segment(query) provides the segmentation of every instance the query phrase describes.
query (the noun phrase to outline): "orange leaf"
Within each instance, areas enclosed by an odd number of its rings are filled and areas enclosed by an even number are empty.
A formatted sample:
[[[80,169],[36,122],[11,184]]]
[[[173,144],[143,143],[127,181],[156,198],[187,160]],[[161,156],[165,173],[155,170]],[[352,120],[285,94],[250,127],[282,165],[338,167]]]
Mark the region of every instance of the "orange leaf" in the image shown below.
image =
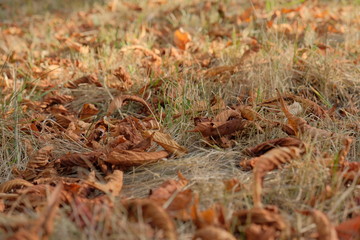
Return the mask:
[[[343,222],[337,226],[336,225],[336,229],[338,236],[340,240],[351,240],[360,239],[360,216],[357,216]]]
[[[181,28],[174,32],[174,42],[177,47],[183,50],[185,50],[186,46],[187,43],[191,41],[191,37],[189,33],[186,32]]]

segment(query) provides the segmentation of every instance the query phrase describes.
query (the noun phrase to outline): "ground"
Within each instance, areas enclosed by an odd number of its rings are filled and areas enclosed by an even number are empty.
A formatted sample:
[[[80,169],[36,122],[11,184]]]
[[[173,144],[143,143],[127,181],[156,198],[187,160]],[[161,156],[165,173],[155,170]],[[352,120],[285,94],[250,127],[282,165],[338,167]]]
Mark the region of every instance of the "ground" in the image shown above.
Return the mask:
[[[0,3],[0,105],[1,109],[0,178],[0,235],[10,239],[193,239],[261,239],[351,239],[359,239],[360,226],[349,224],[348,220],[359,221],[360,211],[359,167],[360,145],[359,141],[360,119],[360,1],[252,0],[169,1],[163,0],[129,1],[97,1],[5,0]]]

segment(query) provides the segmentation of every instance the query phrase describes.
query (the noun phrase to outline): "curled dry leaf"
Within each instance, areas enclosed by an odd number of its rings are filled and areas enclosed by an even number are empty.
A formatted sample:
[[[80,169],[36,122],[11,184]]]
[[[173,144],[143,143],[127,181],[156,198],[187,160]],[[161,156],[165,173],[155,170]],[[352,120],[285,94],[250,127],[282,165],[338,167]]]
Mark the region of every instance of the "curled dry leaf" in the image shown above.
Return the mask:
[[[185,50],[186,48],[186,44],[191,41],[191,37],[189,33],[186,32],[181,28],[174,32],[174,42],[176,46],[180,49]]]
[[[151,135],[152,140],[157,143],[170,153],[174,154],[179,157],[182,156],[187,153],[187,149],[178,144],[175,140],[173,140],[171,136],[168,134],[157,131],[151,131],[147,130],[149,131],[144,131],[143,133],[145,137],[150,137]]]
[[[338,240],[337,232],[336,232],[335,228],[331,223],[328,218],[325,214],[318,210],[312,210],[310,211],[306,210],[308,211],[298,211],[301,213],[305,215],[311,215],[316,225],[318,234],[318,239],[321,240]]]
[[[0,185],[0,193],[6,193],[12,191],[12,190],[24,187],[29,187],[33,186],[33,184],[23,179],[22,179],[16,178],[18,179],[15,179],[5,182]]]
[[[198,210],[198,203],[195,203],[193,209],[193,221],[196,226],[198,229],[205,228],[209,226],[218,227],[227,230],[230,228],[227,220],[225,217],[224,209],[222,205],[218,204],[215,205],[205,210],[201,211]]]
[[[162,205],[164,203],[177,191],[180,191],[183,187],[187,185],[189,181],[179,172],[178,174],[179,180],[170,179],[161,184],[158,188],[155,189],[150,191],[150,195],[149,198],[152,199]]]
[[[48,146],[43,147],[40,149],[32,156],[31,157],[27,165],[28,168],[36,168],[43,167],[47,165],[51,156],[51,153],[54,148],[54,146],[50,145],[46,145]]]
[[[224,123],[206,122],[202,122],[197,124],[197,125],[194,129],[189,131],[190,132],[199,132],[205,137],[211,137],[209,136],[215,137],[219,137],[237,132],[242,130],[246,128],[248,124],[248,120],[238,119],[234,119],[228,121]]]
[[[281,108],[285,115],[288,120],[289,125],[294,132],[297,137],[300,134],[308,133],[310,136],[315,137],[329,138],[334,137],[343,137],[341,136],[340,136],[335,133],[325,130],[310,126],[303,118],[297,117],[295,116],[289,111],[287,106],[283,99],[278,90],[278,92],[280,103]]]
[[[123,172],[119,170],[115,170],[113,173],[105,177],[105,179],[107,182],[106,184],[100,183],[96,181],[95,177],[95,173],[94,171],[90,173],[90,175],[89,179],[85,181],[85,183],[105,193],[112,194],[113,196],[117,196],[119,195],[123,185]]]
[[[300,148],[296,147],[280,147],[271,150],[261,156],[254,159],[254,186],[253,199],[255,207],[262,207],[261,200],[262,184],[264,176],[270,171],[280,167],[283,164],[287,163],[296,158],[299,158],[302,152]]]
[[[69,167],[78,166],[88,168],[90,168],[99,161],[102,154],[101,152],[90,152],[86,153],[68,153],[64,155],[60,158],[55,161],[55,166],[62,167]]]
[[[283,218],[279,213],[277,207],[267,206],[264,208],[255,208],[248,210],[242,210],[238,211],[233,214],[233,219],[236,219],[236,223],[241,226],[245,226],[246,239],[252,240],[256,240],[261,239],[261,240],[274,239],[287,239],[289,233],[287,224]]]
[[[236,240],[236,239],[232,234],[225,230],[224,229],[212,226],[208,226],[197,231],[192,239],[195,240]]]
[[[133,84],[133,81],[132,81],[129,73],[121,66],[114,70],[113,75],[120,81],[109,81],[108,84],[109,87],[117,89],[122,91],[130,89]]]
[[[94,105],[89,103],[86,104],[84,104],[79,114],[79,118],[82,120],[87,121],[85,120],[90,121],[90,118],[98,114],[99,113],[99,109]]]
[[[46,207],[43,210],[40,216],[35,220],[28,221],[25,225],[20,227],[18,231],[7,239],[20,240],[47,240],[50,236],[53,231],[53,226],[56,215],[61,197],[60,197],[63,187],[60,183],[53,191],[49,197]]]
[[[65,87],[72,89],[74,89],[78,87],[79,85],[84,83],[88,84],[92,84],[98,87],[102,87],[102,84],[101,84],[96,76],[97,75],[88,75],[79,78],[73,81],[69,82],[65,84]]]
[[[213,120],[215,122],[225,122],[231,118],[241,118],[241,114],[239,112],[232,109],[228,109],[228,110],[223,111],[216,115]]]
[[[356,216],[352,218],[341,223],[337,226],[336,227],[337,234],[340,240],[355,240],[360,239],[360,216]]]
[[[193,205],[195,201],[195,197],[190,189],[186,190],[182,190],[185,185],[187,185],[188,181],[179,171],[178,175],[180,180],[175,180],[171,179],[166,181],[159,187],[151,191],[149,198],[153,200],[157,203],[163,206],[172,217],[176,217],[178,219],[185,220],[189,220],[191,217],[191,213]]]
[[[276,147],[288,147],[293,146],[298,147],[302,149],[304,149],[304,144],[300,139],[292,137],[287,137],[283,138],[278,138],[266,141],[254,147],[244,149],[244,153],[245,153],[251,156],[259,156]],[[239,164],[242,165],[242,164],[243,163]]]
[[[137,166],[141,165],[155,162],[159,160],[168,156],[168,152],[166,151],[150,152],[140,152],[128,150],[117,150],[117,149],[112,151],[108,154],[104,160],[106,162],[110,163],[114,165],[127,167],[132,166]]]
[[[177,238],[176,230],[174,222],[172,220],[165,210],[155,202],[149,199],[137,199],[135,200],[129,200],[124,202],[124,206],[127,211],[130,220],[138,221],[142,218],[144,222],[149,224],[155,229],[159,230],[163,232],[164,239],[171,240],[176,240]]]
[[[125,101],[133,101],[141,103],[146,109],[148,112],[152,112],[150,107],[145,100],[137,96],[129,95],[121,95],[116,97],[115,97],[110,104],[108,108],[107,115],[111,115],[114,111],[122,107],[123,106]]]

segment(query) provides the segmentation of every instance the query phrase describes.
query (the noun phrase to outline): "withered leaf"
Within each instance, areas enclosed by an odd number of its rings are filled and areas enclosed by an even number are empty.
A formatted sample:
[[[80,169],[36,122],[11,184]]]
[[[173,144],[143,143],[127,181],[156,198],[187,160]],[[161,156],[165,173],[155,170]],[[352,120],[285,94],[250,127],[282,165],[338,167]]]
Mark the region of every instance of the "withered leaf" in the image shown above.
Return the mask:
[[[280,147],[271,150],[260,156],[254,159],[254,186],[253,199],[255,207],[262,207],[261,202],[262,182],[264,177],[266,173],[279,167],[283,164],[287,163],[296,158],[299,158],[301,154],[301,149],[297,147]]]
[[[140,103],[145,107],[148,112],[152,112],[150,107],[147,102],[143,99],[137,96],[129,95],[119,95],[113,99],[108,108],[107,115],[111,115],[114,111],[122,107],[123,106],[125,101],[134,101]]]
[[[288,147],[293,146],[301,148],[304,148],[304,144],[300,139],[292,137],[287,137],[283,138],[278,138],[266,141],[254,147],[244,149],[244,152],[251,156],[259,156],[276,147]]]
[[[170,179],[161,184],[159,187],[151,191],[149,198],[152,199],[161,204],[165,203],[175,192],[180,190],[185,186],[188,184],[188,180],[179,172],[178,174],[179,178],[179,180]]]
[[[112,151],[108,154],[104,160],[106,162],[110,163],[114,165],[127,167],[132,166],[137,166],[141,165],[155,162],[159,160],[168,156],[168,152],[166,151],[150,152],[140,152],[128,150],[119,150],[115,149],[117,150]]]
[[[16,179],[10,180],[1,184],[0,187],[0,193],[6,193],[12,190],[24,187],[29,187],[33,186],[33,184],[23,179],[18,178]]]
[[[298,211],[301,213],[305,215],[311,215],[316,225],[318,234],[318,239],[321,240],[338,240],[337,233],[334,226],[333,226],[328,218],[325,214],[318,210],[306,210],[302,211]]]
[[[49,160],[51,156],[51,153],[54,148],[54,146],[50,145],[46,145],[48,146],[43,147],[40,149],[32,156],[31,157],[27,165],[27,167],[32,168],[36,168],[43,167],[48,164]]]
[[[186,46],[187,43],[191,41],[191,37],[189,33],[186,32],[181,28],[174,32],[174,42],[176,46],[180,49],[185,50]]]
[[[278,212],[277,207],[267,206],[264,208],[255,208],[248,210],[242,210],[238,211],[233,214],[233,218],[237,219],[237,223],[241,226],[248,226],[245,230],[246,235],[248,239],[252,240],[261,239],[288,239],[285,237],[289,234],[288,231],[288,226],[283,218]],[[266,236],[268,238],[262,238],[262,236]]]
[[[175,140],[173,140],[171,136],[168,134],[157,131],[152,131],[148,130],[143,132],[143,133],[146,137],[150,137],[151,135],[152,140],[157,143],[170,153],[174,154],[179,157],[187,153],[187,149],[178,144]]]
[[[231,118],[241,118],[241,114],[239,112],[232,109],[228,109],[228,110],[223,111],[216,115],[213,120],[215,122],[225,122]]]
[[[35,220],[27,222],[25,226],[21,227],[16,233],[7,239],[20,240],[48,240],[53,230],[53,226],[59,204],[61,197],[60,197],[63,187],[60,183],[53,191],[49,197],[48,201],[46,206],[39,217]]]
[[[65,86],[65,87],[73,89],[77,88],[79,85],[83,83],[92,84],[98,87],[102,87],[102,84],[101,84],[96,76],[97,75],[88,75],[79,78],[71,82],[66,83]]]
[[[124,202],[124,206],[128,213],[128,216],[130,220],[132,219],[139,222],[142,218],[144,222],[149,224],[155,229],[163,231],[164,238],[168,240],[176,240],[177,236],[174,222],[172,220],[165,210],[155,202],[149,199],[138,199],[134,200],[129,200]]]
[[[84,121],[87,120],[89,121],[91,117],[92,117],[98,114],[99,112],[98,107],[97,109],[95,105],[89,103],[85,103],[87,104],[84,104],[79,114],[79,118]]]
[[[85,181],[85,183],[105,193],[108,193],[114,195],[112,196],[117,196],[119,195],[123,185],[123,172],[119,170],[115,170],[113,173],[105,177],[105,179],[107,182],[106,184],[100,183],[95,179],[95,173],[94,171],[90,173],[91,175],[88,180]]]
[[[190,132],[199,132],[205,137],[213,136],[214,137],[219,137],[237,132],[242,130],[246,128],[248,124],[248,120],[238,119],[233,119],[221,124],[217,126],[220,123],[208,122],[204,122],[198,123],[198,124],[194,129],[189,131]]]
[[[336,227],[337,234],[340,240],[352,240],[359,239],[360,237],[360,216],[356,216],[352,218],[341,223],[337,226]]]
[[[229,224],[225,216],[225,214],[223,206],[219,204],[217,204],[209,208],[202,211],[198,211],[198,204],[197,201],[194,205],[193,210],[193,221],[197,228],[201,229],[210,226],[216,227],[229,230]]]
[[[296,137],[297,136],[301,133],[301,134],[308,133],[310,136],[315,137],[329,138],[333,137],[340,138],[344,137],[335,133],[322,129],[310,126],[304,119],[293,115],[288,109],[287,105],[286,105],[278,90],[278,94],[280,102],[281,109],[284,113],[286,117],[288,120],[289,125],[295,133]]]
[[[221,228],[212,226],[208,226],[203,228],[202,228],[196,232],[192,239],[195,240],[236,240],[236,239],[232,234],[225,230]]]
[[[82,167],[89,168],[98,162],[98,161],[102,154],[101,152],[88,152],[86,153],[69,153],[65,154],[60,158],[55,161],[56,165],[63,167],[69,167],[78,166]]]

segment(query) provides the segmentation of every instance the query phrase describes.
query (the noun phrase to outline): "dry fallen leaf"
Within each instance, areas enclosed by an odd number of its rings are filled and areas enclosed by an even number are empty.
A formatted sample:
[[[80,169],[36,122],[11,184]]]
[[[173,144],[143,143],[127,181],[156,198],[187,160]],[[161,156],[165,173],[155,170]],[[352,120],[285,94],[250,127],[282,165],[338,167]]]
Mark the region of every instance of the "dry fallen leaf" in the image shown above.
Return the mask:
[[[289,230],[287,225],[284,219],[279,213],[277,207],[267,206],[264,208],[255,208],[248,210],[241,210],[233,213],[233,220],[237,219],[236,220],[237,225],[245,227],[246,239],[252,240],[256,240],[260,239],[262,240],[275,239],[289,239]]]
[[[143,221],[151,225],[155,229],[163,231],[163,239],[170,240],[177,240],[177,235],[174,223],[165,210],[154,201],[149,199],[137,199],[135,200],[128,200],[124,202],[124,206],[127,211],[129,220],[139,221]]]
[[[169,134],[164,133],[157,131],[153,131],[147,130],[149,131],[144,131],[143,133],[145,137],[150,137],[151,135],[152,140],[157,143],[170,153],[174,154],[179,157],[182,156],[187,153],[187,149],[186,148],[181,146],[174,140],[172,138]]]
[[[192,239],[193,240],[236,240],[236,239],[232,234],[225,230],[224,229],[212,226],[210,226],[202,228],[195,233]]]
[[[317,228],[318,238],[320,240],[338,240],[337,233],[334,226],[333,226],[328,218],[325,214],[318,210],[314,210],[308,211],[310,210],[298,211],[301,213],[305,215],[311,215],[315,223]]]
[[[116,97],[115,97],[110,104],[108,108],[107,115],[111,115],[115,110],[119,109],[123,106],[125,101],[133,101],[141,103],[146,109],[148,112],[152,112],[150,107],[146,101],[139,97],[130,95],[121,95]]]
[[[1,184],[0,187],[0,193],[6,193],[15,189],[21,188],[24,187],[29,187],[33,186],[33,184],[25,180],[17,178],[17,179],[10,180]]]
[[[300,139],[292,137],[287,137],[283,138],[278,138],[270,140],[269,140],[258,145],[253,147],[244,149],[243,152],[251,156],[259,156],[274,148],[279,147],[288,147],[293,146],[298,147],[302,149],[304,148],[304,144]],[[242,163],[239,164],[242,165]]]
[[[79,114],[79,118],[82,120],[90,122],[92,117],[98,114],[99,113],[99,109],[94,105],[89,103],[85,103],[87,104],[84,104]]]
[[[105,177],[105,179],[107,182],[106,184],[100,183],[95,179],[95,172],[93,171],[91,172],[89,177],[88,180],[84,181],[87,184],[105,193],[112,194],[113,196],[117,196],[119,195],[123,185],[123,172],[119,170],[115,170],[113,173]]]
[[[174,32],[174,42],[177,47],[183,50],[187,49],[186,48],[186,44],[191,41],[191,37],[189,33],[186,32],[181,28]]]
[[[296,147],[278,147],[280,148],[275,148],[258,157],[254,159],[254,186],[253,199],[255,207],[262,207],[261,200],[262,184],[264,176],[270,171],[280,167],[281,165],[289,162],[294,159],[299,158],[302,152],[300,148]]]
[[[341,223],[337,226],[336,227],[337,234],[340,240],[355,240],[360,239],[360,216],[356,216],[352,218]]]

